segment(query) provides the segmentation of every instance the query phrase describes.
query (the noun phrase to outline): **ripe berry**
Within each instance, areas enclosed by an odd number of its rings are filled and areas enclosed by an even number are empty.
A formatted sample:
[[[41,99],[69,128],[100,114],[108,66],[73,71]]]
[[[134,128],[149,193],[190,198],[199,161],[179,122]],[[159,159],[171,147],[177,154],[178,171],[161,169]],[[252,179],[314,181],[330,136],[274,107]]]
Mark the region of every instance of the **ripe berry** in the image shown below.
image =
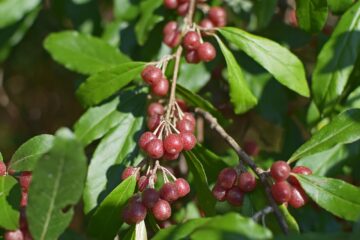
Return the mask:
[[[198,33],[194,31],[190,31],[186,33],[183,39],[183,42],[182,42],[185,49],[190,50],[196,50],[199,46],[201,44],[200,41],[200,37]]]
[[[164,43],[171,48],[173,48],[180,44],[181,38],[181,33],[178,31],[174,31],[176,32],[171,32],[165,35],[164,34],[163,41]]]
[[[208,29],[214,28],[214,24],[213,23],[210,19],[206,18],[205,18],[200,22],[199,26],[203,28]]]
[[[151,140],[156,139],[156,137],[152,132],[148,131],[146,132],[144,132],[140,137],[138,143],[140,148],[144,150],[145,150],[146,146]]]
[[[163,31],[163,35],[166,35],[170,33],[174,32],[178,29],[178,25],[176,21],[169,21],[164,27]]]
[[[6,166],[4,162],[0,161],[0,176],[4,176],[6,173]]]
[[[303,166],[297,166],[293,168],[291,172],[297,174],[310,175],[312,174],[312,170],[310,168]],[[298,180],[297,180],[295,176],[290,175],[288,180],[289,182],[290,183],[295,186],[300,186],[300,184]]]
[[[147,109],[147,113],[149,116],[156,115],[163,115],[165,111],[163,105],[159,103],[155,102],[154,102],[150,104]]]
[[[165,152],[163,156],[164,159],[167,160],[174,160],[178,159],[179,155],[179,153],[171,154],[167,152]]]
[[[134,203],[130,203],[127,207],[126,206],[123,212],[123,220],[128,224],[136,224],[140,222],[145,219],[147,212],[146,208],[140,203],[136,202],[132,202]]]
[[[147,65],[143,71],[142,71],[141,75],[144,81],[149,84],[151,85],[155,84],[159,82],[163,76],[162,70],[154,66],[150,65],[148,67]]]
[[[17,229],[18,230],[10,231],[6,231],[4,234],[4,239],[7,240],[22,240],[24,239],[21,230]]]
[[[254,190],[256,186],[256,180],[254,175],[249,172],[244,172],[246,173],[241,173],[238,179],[238,185],[241,190],[245,192],[250,192]]]
[[[148,143],[146,147],[146,151],[149,157],[153,158],[154,159],[158,159],[162,157],[164,153],[164,149],[162,140],[158,139],[153,139]]]
[[[169,9],[176,9],[178,6],[178,0],[164,0],[164,6]]]
[[[253,156],[257,156],[259,153],[259,148],[256,142],[252,141],[246,141],[244,144],[244,150],[248,155]]]
[[[231,168],[224,168],[220,173],[217,180],[220,186],[226,189],[230,189],[234,184],[236,180],[237,176],[235,169]]]
[[[152,188],[148,188],[144,190],[142,194],[142,203],[146,208],[151,209],[156,203],[159,200],[160,196],[159,192]]]
[[[129,177],[135,174],[136,172],[136,179],[138,180],[140,176],[139,175],[139,171],[137,171],[137,168],[131,167],[132,166],[125,168],[126,169],[122,172],[121,179],[122,180],[124,180]]]
[[[159,221],[164,221],[170,218],[171,214],[171,208],[169,202],[166,201],[162,199],[159,199],[159,200],[154,206],[152,209],[152,212],[156,220],[157,219]]]
[[[227,190],[226,189],[222,187],[217,183],[212,190],[212,194],[216,200],[217,199],[219,201],[224,201],[226,197]]]
[[[190,133],[194,132],[195,128],[195,125],[190,121],[186,119],[183,119],[177,122],[177,126],[176,126],[179,131],[182,132],[192,132]]]
[[[149,116],[147,119],[147,126],[150,131],[154,131],[158,126],[160,123],[160,116],[158,115],[152,115],[154,116]]]
[[[307,195],[306,194],[302,188],[300,187],[293,186],[292,189],[291,193],[291,197],[288,203],[293,207],[295,208],[299,208],[303,206],[307,203],[308,199]]]
[[[160,190],[160,197],[165,200],[169,202],[171,202],[176,201],[179,197],[177,190],[177,188],[175,184],[173,183],[168,183],[170,182],[166,183],[165,183]]]
[[[205,62],[208,62],[213,60],[216,56],[216,50],[212,44],[208,42],[201,43],[197,50],[198,55],[201,60]]]
[[[185,16],[187,13],[189,9],[189,2],[187,2],[183,3],[179,4],[179,5],[177,9],[177,11],[178,15],[183,16]]]
[[[211,7],[208,13],[208,15],[209,19],[213,22],[215,26],[220,27],[222,27],[226,25],[227,21],[227,14],[224,8],[220,7]]]
[[[22,207],[26,207],[28,202],[28,193],[24,191],[22,192],[21,193],[21,199],[20,206]]]
[[[291,186],[285,181],[278,181],[280,182],[276,182],[271,188],[271,192],[273,197],[276,201],[277,202],[281,204],[289,201],[291,197]]]
[[[169,88],[169,82],[166,78],[162,78],[158,83],[151,86],[151,90],[154,95],[162,97],[162,96],[166,96],[168,92]]]
[[[169,135],[165,137],[163,145],[166,152],[170,153],[171,154],[180,153],[183,149],[183,145],[182,140],[180,136],[181,135],[175,134],[169,134]]]
[[[200,62],[200,59],[196,50],[188,50],[185,55],[185,59],[187,63],[196,64]]]
[[[22,172],[19,178],[20,185],[23,190],[23,191],[27,191],[29,187],[32,177],[32,173],[28,171],[24,171],[26,172]]]
[[[186,112],[188,109],[188,108],[185,101],[182,99],[176,99],[176,101],[182,111]],[[190,114],[189,112],[188,114]]]
[[[290,167],[286,162],[282,161],[278,161],[274,163],[273,163],[270,170],[270,173],[272,177],[275,181],[282,181],[286,180],[289,176],[291,168]]]
[[[128,204],[136,203],[140,203],[142,202],[142,198],[140,194],[138,193],[134,195],[128,200]]]
[[[226,200],[232,205],[237,206],[241,206],[243,201],[244,195],[244,193],[240,190],[241,189],[237,187],[233,187],[227,192],[226,196]]]
[[[194,148],[196,144],[197,141],[196,138],[193,133],[189,132],[184,132],[180,133],[181,140],[183,145],[183,150],[188,151]]]
[[[176,185],[177,191],[179,197],[183,197],[187,195],[190,191],[190,187],[188,182],[184,179],[183,178],[179,178],[173,183]]]
[[[149,177],[147,176],[141,176],[138,181],[137,183],[138,187],[138,190],[141,192],[145,190],[149,183]]]
[[[195,124],[196,122],[194,117],[193,114],[187,112],[185,113],[184,114],[183,119],[185,119],[189,121],[195,126]]]

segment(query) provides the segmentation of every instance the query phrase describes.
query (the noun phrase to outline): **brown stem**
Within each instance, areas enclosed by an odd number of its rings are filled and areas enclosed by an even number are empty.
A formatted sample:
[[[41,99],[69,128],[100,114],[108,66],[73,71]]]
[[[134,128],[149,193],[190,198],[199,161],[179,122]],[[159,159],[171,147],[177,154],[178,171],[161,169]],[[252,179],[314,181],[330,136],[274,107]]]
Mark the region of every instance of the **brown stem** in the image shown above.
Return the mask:
[[[218,124],[217,119],[207,112],[199,108],[195,108],[195,112],[203,116],[205,120],[210,123],[210,127],[216,131],[236,152],[242,161],[246,164],[256,173],[265,189],[265,192],[270,205],[273,209],[278,222],[282,230],[286,234],[288,234],[289,229],[286,221],[277,204],[272,196],[271,191],[271,185],[268,178],[267,173],[263,169],[259,168],[251,158],[251,157],[246,154],[241,148],[237,142],[223,129],[221,125]]]

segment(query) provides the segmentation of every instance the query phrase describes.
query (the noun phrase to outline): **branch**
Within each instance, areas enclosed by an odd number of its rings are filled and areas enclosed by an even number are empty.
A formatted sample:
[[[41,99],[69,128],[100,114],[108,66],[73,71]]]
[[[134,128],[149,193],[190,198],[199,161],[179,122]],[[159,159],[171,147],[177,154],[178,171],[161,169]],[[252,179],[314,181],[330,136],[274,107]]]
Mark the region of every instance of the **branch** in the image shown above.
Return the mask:
[[[267,173],[263,169],[259,168],[251,158],[251,157],[246,154],[241,148],[237,142],[219,125],[216,118],[209,113],[199,108],[195,108],[195,112],[203,116],[205,120],[210,123],[210,127],[216,131],[236,152],[240,158],[241,161],[249,166],[255,173],[259,177],[260,181],[264,187],[267,198],[270,205],[273,209],[278,222],[283,232],[286,234],[288,233],[288,226],[283,215],[280,210],[277,204],[273,198],[271,194],[271,185],[268,178]]]
[[[266,216],[268,214],[273,212],[274,211],[272,207],[270,206],[268,206],[263,209],[255,213],[252,217],[253,220],[257,222],[264,216]]]

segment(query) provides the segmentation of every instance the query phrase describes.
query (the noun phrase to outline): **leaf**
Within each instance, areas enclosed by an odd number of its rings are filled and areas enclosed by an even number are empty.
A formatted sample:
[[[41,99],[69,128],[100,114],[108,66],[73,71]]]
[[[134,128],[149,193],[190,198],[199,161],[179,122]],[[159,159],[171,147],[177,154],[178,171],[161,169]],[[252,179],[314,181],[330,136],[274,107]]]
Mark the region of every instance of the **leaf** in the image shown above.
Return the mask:
[[[343,112],[336,117],[327,125],[314,134],[310,139],[299,148],[293,154],[288,161],[289,164],[301,158],[312,155],[316,153],[324,151],[329,149],[339,144],[350,143],[360,139],[360,135],[358,134],[360,131],[360,109],[350,109]]]
[[[277,0],[256,0],[255,2],[252,10],[254,14],[252,17],[255,18],[256,22],[255,20],[256,29],[261,29],[267,27],[270,22],[275,12],[275,11],[277,4]]]
[[[296,0],[296,13],[298,21],[300,28],[304,29],[305,31],[312,32],[318,32],[322,29],[326,22],[328,14],[327,1],[328,0]]]
[[[3,162],[3,156],[1,152],[0,153],[0,161]]]
[[[122,219],[121,214],[128,200],[133,194],[135,190],[136,184],[136,180],[134,176],[133,176],[126,179],[113,190],[102,202],[99,207],[89,221],[88,230],[91,236],[92,236],[96,239],[100,239],[104,240],[108,239],[113,240],[120,228],[123,223]]]
[[[0,3],[0,28],[10,25],[16,22],[22,18],[27,13],[34,9],[40,4],[40,0],[25,0],[27,1],[19,0],[1,0]]]
[[[353,71],[355,62],[359,55],[359,51],[355,50],[360,48],[360,2],[357,2],[354,6],[347,11],[341,18],[336,27],[331,37],[323,47],[318,57],[316,66],[313,73],[312,86],[313,97],[320,111],[322,112],[332,107],[336,104],[344,90],[352,71]]]
[[[184,152],[184,155],[188,164],[189,168],[189,169],[193,175],[194,179],[194,183],[196,188],[196,194],[198,198],[198,203],[200,207],[205,213],[208,217],[215,214],[214,207],[216,202],[215,199],[209,189],[209,187],[206,174],[203,167],[201,163],[192,152]]]
[[[136,18],[139,14],[139,4],[140,0],[114,0],[114,14],[117,20],[118,19],[124,20],[126,21],[130,21]]]
[[[143,115],[145,111],[146,99],[146,95],[144,92],[132,91],[127,91],[120,96],[120,101],[119,110],[121,114],[119,117],[119,122],[117,126],[113,128],[110,132],[106,134],[97,147],[92,157],[89,168],[84,195],[84,209],[85,213],[88,213],[98,205],[98,203],[101,199],[100,194],[103,192],[107,192],[111,191],[108,181],[115,179],[117,185],[120,179],[119,174],[114,165],[126,164],[133,160],[136,154],[137,137],[143,126]],[[112,171],[109,170],[110,167],[114,167]]]
[[[99,103],[103,100],[109,97],[120,89],[125,86],[138,75],[143,69],[146,63],[140,62],[127,62],[110,69],[96,73],[88,78],[84,83],[82,83],[77,91],[78,96],[82,101],[86,105],[94,105]]]
[[[121,118],[121,113],[117,109],[119,102],[119,98],[116,98],[110,102],[97,107],[93,107],[87,110],[75,124],[74,129],[75,134],[81,143],[86,146],[95,140],[100,138],[108,132],[120,122]]]
[[[52,135],[43,134],[43,135],[36,136],[32,138],[20,146],[14,154],[11,159],[9,165],[9,169],[17,171],[32,171],[34,168],[37,162],[42,156],[42,155],[50,150],[53,144],[54,138]]]
[[[149,34],[156,24],[163,20],[163,16],[161,16],[154,14],[154,11],[163,4],[163,0],[145,0],[140,3],[140,8],[141,16],[139,20],[137,22],[135,26],[135,31],[137,40],[140,45],[144,45],[147,39]]]
[[[352,5],[354,1],[352,0],[327,0],[328,5],[331,11],[336,13],[340,13],[346,11]]]
[[[0,213],[1,211],[0,218],[0,227],[10,230],[15,230],[19,228],[19,219],[20,215],[19,210],[21,196],[20,187],[16,179],[11,176],[0,176]]]
[[[265,38],[248,33],[240,29],[229,27],[225,27],[218,30],[229,42],[230,42],[242,50],[273,75],[275,79],[285,86],[303,96],[308,97],[309,95],[309,90],[305,75],[305,71],[303,65],[299,59],[287,49],[275,42]]]
[[[119,52],[117,48],[110,45],[101,39],[74,31],[64,31],[62,32],[49,34],[44,43],[45,49],[50,53],[54,60],[62,64],[69,69],[84,74],[93,74],[130,61],[128,57]]]
[[[359,233],[357,232],[350,233],[340,232],[322,233],[310,232],[312,233],[293,234],[285,236],[278,235],[275,239],[278,240],[341,240],[354,240],[359,238]]]
[[[216,38],[220,46],[222,52],[226,61],[229,81],[230,93],[230,100],[234,106],[234,113],[239,114],[246,112],[252,108],[257,104],[257,99],[250,90],[246,82],[242,71],[240,67],[237,63],[233,55],[227,48],[219,38]]]
[[[347,183],[341,180],[322,177],[311,175],[308,176],[299,174],[296,177],[299,181],[302,187],[309,196],[321,207],[335,215],[341,218],[351,221],[358,221],[360,217],[360,189],[357,187]]]
[[[210,79],[211,75],[206,68],[205,64],[201,62],[202,63],[196,64],[181,64],[180,69],[180,74],[177,83],[183,86],[186,86],[187,89],[194,93],[198,92],[198,91],[206,85]],[[196,81],[193,80],[196,79]]]
[[[298,224],[296,220],[291,214],[288,209],[288,208],[283,205],[280,205],[279,208],[282,213],[284,217],[286,222],[287,222],[290,232],[293,232],[300,233],[299,225]]]
[[[70,223],[74,212],[73,207],[79,200],[81,196],[85,181],[87,164],[87,160],[81,145],[75,138],[73,134],[67,129],[60,129],[56,133],[52,147],[49,152],[44,155],[38,160],[32,173],[32,180],[29,191],[28,203],[26,211],[30,232],[34,238],[39,240],[48,239],[57,239]]]

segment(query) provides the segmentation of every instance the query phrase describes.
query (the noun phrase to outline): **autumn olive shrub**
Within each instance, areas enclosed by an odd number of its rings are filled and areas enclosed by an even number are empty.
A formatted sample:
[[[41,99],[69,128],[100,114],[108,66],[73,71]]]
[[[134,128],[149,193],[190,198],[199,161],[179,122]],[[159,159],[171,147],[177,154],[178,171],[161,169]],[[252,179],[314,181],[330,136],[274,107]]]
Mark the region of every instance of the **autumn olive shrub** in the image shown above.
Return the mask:
[[[72,129],[62,128],[53,135],[36,136],[21,145],[9,160],[0,157],[0,223],[5,240],[34,239],[66,239],[69,224],[74,215],[74,205],[78,204],[85,216],[84,231],[76,234],[71,239],[126,239],[270,239],[279,237],[293,239],[355,239],[357,222],[360,218],[360,189],[348,182],[357,182],[359,154],[360,122],[359,96],[360,62],[360,2],[298,0],[296,10],[289,10],[286,20],[293,28],[318,34],[323,28],[329,11],[341,15],[330,37],[326,40],[317,57],[315,67],[308,76],[300,59],[282,43],[240,29],[236,16],[235,1],[177,0],[144,0],[136,6],[125,0],[123,7],[130,14],[135,11],[135,17],[124,17],[123,22],[131,22],[138,44],[155,53],[149,61],[134,61],[105,40],[73,31],[54,32],[45,39],[44,46],[53,59],[69,69],[88,77],[79,86],[76,93],[83,106],[88,108]],[[257,12],[259,5],[254,6],[259,25],[271,20],[277,1],[270,1]],[[263,119],[259,115],[281,118],[283,128],[279,134],[278,127]],[[239,134],[239,125],[255,124],[249,134]],[[215,96],[226,92],[227,107],[221,107]],[[158,49],[151,35],[162,33],[162,47]],[[247,61],[262,73],[256,75],[247,69]],[[130,32],[121,35],[120,47],[127,43]],[[226,145],[226,153],[217,154],[222,145]],[[282,144],[272,144],[280,138],[284,140]],[[200,91],[210,85],[221,86]],[[226,79],[221,84],[213,83],[220,79]],[[209,71],[214,74],[209,83]],[[286,102],[286,109],[278,108]],[[155,34],[153,28],[160,28]]]

